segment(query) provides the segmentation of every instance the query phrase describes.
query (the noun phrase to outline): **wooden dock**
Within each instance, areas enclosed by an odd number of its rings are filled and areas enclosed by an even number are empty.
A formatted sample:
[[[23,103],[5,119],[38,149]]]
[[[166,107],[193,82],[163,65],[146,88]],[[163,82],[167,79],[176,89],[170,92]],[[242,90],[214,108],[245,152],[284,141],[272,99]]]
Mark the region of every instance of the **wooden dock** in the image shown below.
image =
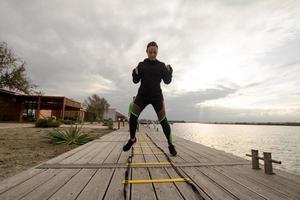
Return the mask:
[[[265,175],[263,169],[257,170],[251,169],[251,162],[240,157],[180,138],[172,136],[178,153],[177,157],[171,157],[171,163],[162,151],[164,151],[169,155],[167,144],[164,134],[141,125],[140,130],[137,134],[139,140],[134,146],[133,151],[123,152],[122,147],[127,141],[129,137],[128,126],[124,127],[100,138],[80,146],[0,182],[0,200],[40,200],[47,199],[52,200],[56,199],[71,200],[126,199],[173,199],[223,199],[268,199],[272,200],[283,199],[300,199],[300,176],[274,169],[275,175]],[[124,177],[127,170],[128,180]],[[195,187],[193,190],[191,184]]]

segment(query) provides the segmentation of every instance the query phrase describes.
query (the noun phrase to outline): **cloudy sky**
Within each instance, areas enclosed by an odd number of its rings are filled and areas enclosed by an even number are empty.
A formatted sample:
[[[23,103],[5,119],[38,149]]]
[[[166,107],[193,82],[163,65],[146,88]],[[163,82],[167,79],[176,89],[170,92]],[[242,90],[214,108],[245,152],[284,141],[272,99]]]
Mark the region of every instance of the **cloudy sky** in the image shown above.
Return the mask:
[[[29,0],[25,1],[9,0],[0,0],[0,41],[5,41],[16,54],[27,62],[27,74],[47,95],[63,95],[81,101],[94,93],[106,98],[113,107],[126,114],[128,110],[128,103],[137,92],[139,85],[132,82],[131,72],[134,67],[147,56],[145,50],[147,43],[153,40],[159,44],[158,60],[171,64],[174,70],[172,83],[168,85],[161,84],[164,94],[168,119],[179,120],[218,121],[262,121],[300,121],[300,1],[280,0],[219,0],[207,1],[193,0],[151,1],[133,0],[129,1],[63,0]],[[148,117],[156,119],[155,112],[150,104],[141,115],[141,118]]]

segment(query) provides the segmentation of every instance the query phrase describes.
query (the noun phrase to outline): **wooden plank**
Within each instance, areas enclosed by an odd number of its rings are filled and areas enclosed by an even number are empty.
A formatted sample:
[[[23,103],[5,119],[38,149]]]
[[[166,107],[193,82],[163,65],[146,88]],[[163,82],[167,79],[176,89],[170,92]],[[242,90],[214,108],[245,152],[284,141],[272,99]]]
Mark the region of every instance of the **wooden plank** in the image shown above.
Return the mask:
[[[22,198],[21,200],[36,200],[47,199],[51,196],[63,185],[67,182],[76,174],[81,170],[79,169],[64,169],[63,171],[52,178],[48,181],[43,184],[40,185],[40,186],[33,190]]]
[[[98,170],[92,169],[82,169],[69,181],[65,184],[55,193],[48,199],[51,200],[55,200],[59,199],[68,200],[72,200],[76,199],[76,198],[87,184],[96,172]]]
[[[211,158],[207,155],[199,154],[199,152],[192,151],[184,145],[181,143],[176,143],[175,146],[176,146],[178,150],[178,154],[186,154],[188,155],[194,159],[200,162],[211,162],[212,158]]]
[[[127,169],[121,168],[116,168],[111,181],[108,188],[107,192],[104,197],[104,199],[109,199],[107,200],[116,199],[124,199],[124,185],[122,182],[122,181],[124,178],[125,170]],[[128,195],[130,195],[129,193]]]
[[[201,167],[196,169],[208,177],[226,190],[233,194],[235,196],[240,199],[255,199],[259,200],[266,199],[265,197],[257,193],[249,188],[245,187],[239,183],[219,173],[216,173],[216,171],[207,167]]]
[[[214,184],[214,182],[210,180],[210,179],[203,175],[198,173],[194,168],[186,168],[185,170],[181,169],[187,177],[191,178],[196,185],[197,185],[199,190],[202,191],[203,191],[202,194],[206,199],[210,199],[212,196],[213,198],[212,199],[237,199],[233,195],[229,193],[222,188],[219,188],[218,185]],[[181,157],[178,158],[177,156],[175,157],[171,157],[172,160],[176,160],[179,162],[184,162],[184,159]],[[166,145],[160,143],[160,146],[165,150],[163,151],[167,151]],[[178,152],[178,156],[180,153],[181,152]]]
[[[46,164],[39,166],[39,168],[44,169],[95,169],[112,168],[125,168],[127,167],[126,163],[111,163],[95,164],[90,163],[86,164]]]
[[[98,170],[79,195],[76,199],[101,199],[105,196],[108,189],[111,185],[112,178],[118,174],[118,171],[116,174],[115,168],[112,168],[108,169],[104,169]],[[107,161],[107,160],[113,151],[114,150],[118,151],[120,149],[118,149],[120,144],[117,142],[110,142],[108,146],[105,146],[108,148],[104,148],[103,151],[98,154],[100,155],[93,158],[90,162],[102,163],[109,162],[113,161],[117,162],[118,158],[115,159],[114,154],[112,157],[111,156],[109,161]],[[111,194],[106,195],[110,197]]]
[[[132,200],[149,199],[156,199],[156,196],[154,187],[153,183],[148,183],[146,184],[136,184],[130,185],[131,187],[131,198]],[[151,179],[149,169],[145,168],[132,168],[132,173],[131,180],[147,180]],[[144,156],[133,156],[132,162],[145,162],[145,160]],[[145,143],[140,143],[138,140],[137,142],[140,147],[143,144]],[[142,149],[141,147],[139,151],[143,153],[143,147]]]
[[[219,200],[228,200],[239,199],[233,195],[228,191],[221,187],[212,180],[205,175],[201,173],[200,173],[194,168],[184,168],[186,169],[181,169],[189,178],[193,180],[193,182],[197,184],[197,186],[210,198],[208,199]]]
[[[104,160],[108,157],[111,152],[116,146],[117,145],[119,145],[118,142],[109,142],[109,143],[106,147],[93,158],[89,161],[87,162],[90,163],[103,163]]]
[[[193,190],[191,186],[186,183],[175,183],[176,186],[181,193],[184,197],[186,199],[192,200],[193,199],[198,200],[202,198],[203,199],[209,199],[209,195],[208,197],[199,187],[197,188],[200,193],[201,197],[199,197],[197,193],[194,191]],[[166,170],[168,174],[171,178],[175,178],[179,177],[176,171],[172,168],[166,168]],[[195,187],[197,187],[197,185],[191,180]],[[179,168],[178,168],[179,170],[181,169]],[[185,177],[187,177],[186,175]]]
[[[278,191],[275,190],[271,187],[266,186],[262,184],[258,181],[253,181],[252,179],[244,178],[246,177],[242,175],[234,170],[232,170],[232,167],[214,167],[212,168],[233,180],[240,183],[240,184],[245,186],[246,187],[250,188],[250,189],[255,191],[268,199],[276,200],[277,199],[287,199],[292,198],[287,195]]]
[[[111,144],[115,146],[108,156],[105,160],[104,163],[114,163],[118,162],[118,160],[123,150],[122,151],[123,145],[119,144],[121,143],[115,142],[117,143]]]
[[[0,194],[4,193],[4,192],[13,187],[15,187],[19,184],[20,184],[33,177],[47,170],[45,169],[38,169],[30,168],[30,169],[23,171],[0,182]]]
[[[188,144],[186,144],[187,140],[183,140],[180,142],[174,142],[175,147],[178,147],[178,150],[180,149],[183,150],[182,153],[190,154],[192,153],[195,155],[189,157],[193,157],[189,159],[195,159],[195,157],[199,159],[196,160],[200,160],[199,158],[201,158],[201,161],[200,162],[204,161],[209,162],[207,161],[211,161],[211,157],[209,160],[209,156],[205,154],[206,155],[199,155],[199,153],[194,151],[196,150],[194,148],[192,152],[190,149],[191,148],[187,148]],[[162,147],[163,147],[165,152],[168,152],[168,150],[166,146],[164,144],[167,142],[156,142]],[[150,133],[149,135],[152,139],[156,140],[153,138],[153,134]],[[178,151],[178,157],[179,155],[180,157],[180,151]],[[187,158],[184,159],[188,159],[188,156]]]
[[[121,181],[125,179],[126,161],[131,151],[123,152],[122,148],[129,138],[128,127],[120,127],[122,128],[103,137],[80,146],[10,178],[6,179],[0,183],[0,199],[66,199],[123,199],[124,185]],[[173,140],[179,155],[175,157],[170,157],[180,171],[195,184],[205,199],[300,199],[299,177],[276,169],[277,175],[265,175],[263,170],[252,170],[248,160],[196,143],[186,140],[181,140],[174,136]],[[127,199],[195,199],[199,198],[186,182],[175,182],[173,183],[156,183],[134,184],[128,186]],[[134,150],[140,153],[147,153],[132,157],[134,162],[168,162],[164,154],[156,155],[152,153],[160,151],[157,147],[145,147],[154,145],[145,134],[151,132],[150,137],[169,155],[167,142],[163,133],[154,131],[141,126],[138,133],[139,139]],[[170,179],[181,178],[171,166],[152,166],[132,167],[129,174],[131,179],[145,180],[154,179]],[[59,169],[36,169],[42,167],[56,167]],[[75,169],[63,169],[68,166]]]
[[[51,164],[44,164],[37,167],[40,169],[72,169],[81,168],[90,169],[111,168],[127,168],[127,164],[125,163],[95,163],[75,164],[58,164],[55,163]],[[174,166],[183,168],[186,167],[197,167],[218,166],[225,166],[244,165],[251,165],[251,163],[240,162],[232,163],[183,163],[185,162],[179,163],[173,162]],[[163,163],[155,162],[153,163],[149,162],[145,162],[139,163],[133,162],[130,167],[133,168],[155,168],[159,167],[172,168],[172,166],[170,162],[161,162]],[[147,155],[154,155],[156,154],[144,154]],[[157,156],[161,156],[163,155],[155,155]]]
[[[295,199],[300,198],[300,188],[299,184],[296,184],[288,179],[275,175],[270,175],[264,174],[263,170],[254,170],[250,168],[246,167],[236,166],[232,166],[230,170],[235,171],[239,173],[246,179],[257,182],[264,185],[268,187],[272,187],[272,189],[291,197]]]
[[[179,191],[174,183],[153,183],[154,188],[158,199],[174,199],[172,200],[179,199],[184,199],[182,195]],[[170,177],[164,168],[149,168],[151,179],[169,179]],[[155,162],[159,161],[155,155],[145,155],[145,161],[148,162]],[[153,151],[157,152],[159,150],[156,148],[151,148],[152,153]]]
[[[182,147],[188,149],[189,151],[199,155],[197,158],[205,158],[210,161],[216,161],[216,160],[225,162],[227,161],[231,161],[236,160],[234,161],[239,161],[242,159],[236,157],[234,158],[230,157],[229,154],[222,153],[221,151],[212,150],[212,148],[207,147],[200,144],[188,141],[183,141],[185,142],[181,142]]]
[[[95,144],[94,141],[93,141],[86,143],[82,145],[64,153],[49,160],[43,163],[57,163],[77,153],[83,150],[91,145]],[[114,137],[113,135],[109,134],[102,136],[101,139],[105,138],[110,139]]]
[[[179,199],[184,199],[181,194],[176,187],[174,183],[153,183],[157,196],[158,199],[170,199],[174,200]],[[149,169],[151,176],[152,179],[169,179],[170,177],[163,168],[149,168]],[[184,184],[186,183],[181,183]]]
[[[185,199],[198,199],[200,198],[197,193],[194,192],[191,186],[186,183],[176,183],[176,182],[174,183],[177,189]],[[183,178],[172,168],[164,168],[166,172],[170,178]],[[164,162],[168,161],[167,157],[164,155],[155,155],[158,161],[160,162]],[[206,196],[204,192],[203,194],[201,190],[199,190],[202,197],[204,199],[205,196],[207,199],[207,194]],[[177,158],[182,162],[184,161],[182,160],[178,156],[174,157]],[[189,178],[185,176],[184,178]]]
[[[176,150],[177,152],[177,156],[171,156],[171,154],[169,153],[168,144],[164,142],[157,142],[157,146],[158,145],[166,152],[168,156],[169,155],[170,159],[176,163],[181,163],[194,162],[198,162],[198,160],[197,160],[189,154],[188,154],[184,151],[182,151],[183,147],[182,149],[179,145],[175,145]]]
[[[86,143],[82,145],[64,153],[60,154],[60,155],[53,158],[44,162],[45,163],[57,163],[64,159],[65,159],[75,154],[84,149],[93,144],[92,140],[91,142]]]
[[[104,143],[98,143],[96,147],[93,149],[92,149],[84,155],[84,156],[73,162],[75,164],[80,164],[87,163],[100,153],[109,145],[111,144],[108,142]]]
[[[122,182],[125,176],[125,173],[126,169],[124,168],[115,168],[111,180],[104,197],[103,199],[120,199],[124,198],[124,186]],[[105,163],[117,163],[119,162],[119,158],[121,157],[123,145],[118,144],[112,151],[108,157],[104,162]],[[126,198],[128,198],[130,194],[128,192]]]
[[[92,143],[91,145],[78,152],[77,153],[70,156],[60,161],[59,163],[64,164],[68,164],[73,163],[77,160],[81,158],[86,154],[97,147],[99,143]]]
[[[76,199],[77,200],[97,200],[102,199],[105,193],[108,186],[109,186],[110,180],[113,174],[114,170],[115,169],[100,169],[102,170],[98,170],[80,194]]]
[[[2,200],[6,200],[19,199],[21,198],[33,190],[37,187],[50,179],[58,174],[62,172],[62,171],[60,168],[59,170],[55,169],[48,169],[25,181],[20,184],[18,184],[18,187],[13,187],[8,190],[0,195],[0,199]]]
[[[128,158],[131,153],[131,150],[130,150],[126,152],[125,153],[122,149],[121,151],[121,154],[119,158],[118,163],[126,163]],[[123,145],[125,145],[127,143],[128,139],[127,137],[129,136],[125,136],[124,138],[125,138],[123,142],[124,143],[119,144],[123,149]]]
[[[184,146],[182,147],[186,147],[195,152],[195,149],[197,154],[198,152],[201,156],[209,155],[210,155],[210,158],[215,158],[221,161],[228,161],[228,159],[231,160],[239,160],[244,159],[230,153],[220,150],[215,149],[207,146],[205,146],[199,143],[194,142],[184,139],[183,139],[179,141],[181,142],[175,142],[175,144],[180,144]],[[151,137],[156,134],[149,134]],[[177,138],[175,135],[173,138]],[[203,151],[203,154],[202,155],[199,153],[202,153]]]
[[[280,169],[274,168],[273,170],[276,175],[281,178],[287,179],[292,182],[296,184],[300,185],[300,175],[295,174],[284,171]]]

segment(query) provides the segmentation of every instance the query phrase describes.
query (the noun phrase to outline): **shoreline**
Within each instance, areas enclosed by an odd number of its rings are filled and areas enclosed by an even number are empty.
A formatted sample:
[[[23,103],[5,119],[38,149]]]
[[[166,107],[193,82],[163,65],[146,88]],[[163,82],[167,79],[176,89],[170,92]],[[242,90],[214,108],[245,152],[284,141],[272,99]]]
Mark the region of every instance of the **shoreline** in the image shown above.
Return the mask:
[[[265,122],[232,122],[207,122],[189,121],[179,121],[169,120],[170,123],[191,123],[208,124],[213,124],[230,125],[258,125],[275,126],[300,126],[300,123],[296,122],[285,122],[281,123]]]

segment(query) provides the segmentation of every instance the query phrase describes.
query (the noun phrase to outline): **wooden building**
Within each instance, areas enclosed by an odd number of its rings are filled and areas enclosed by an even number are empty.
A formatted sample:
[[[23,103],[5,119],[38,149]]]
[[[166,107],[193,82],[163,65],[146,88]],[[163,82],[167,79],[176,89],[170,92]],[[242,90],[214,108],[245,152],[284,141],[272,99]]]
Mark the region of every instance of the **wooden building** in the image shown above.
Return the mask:
[[[63,96],[51,96],[35,95],[31,95],[19,94],[8,90],[0,89],[0,121],[33,121],[40,118],[52,117],[56,117],[58,119],[72,119],[78,121],[82,121],[84,118],[84,111],[81,106],[80,102],[67,98]]]

